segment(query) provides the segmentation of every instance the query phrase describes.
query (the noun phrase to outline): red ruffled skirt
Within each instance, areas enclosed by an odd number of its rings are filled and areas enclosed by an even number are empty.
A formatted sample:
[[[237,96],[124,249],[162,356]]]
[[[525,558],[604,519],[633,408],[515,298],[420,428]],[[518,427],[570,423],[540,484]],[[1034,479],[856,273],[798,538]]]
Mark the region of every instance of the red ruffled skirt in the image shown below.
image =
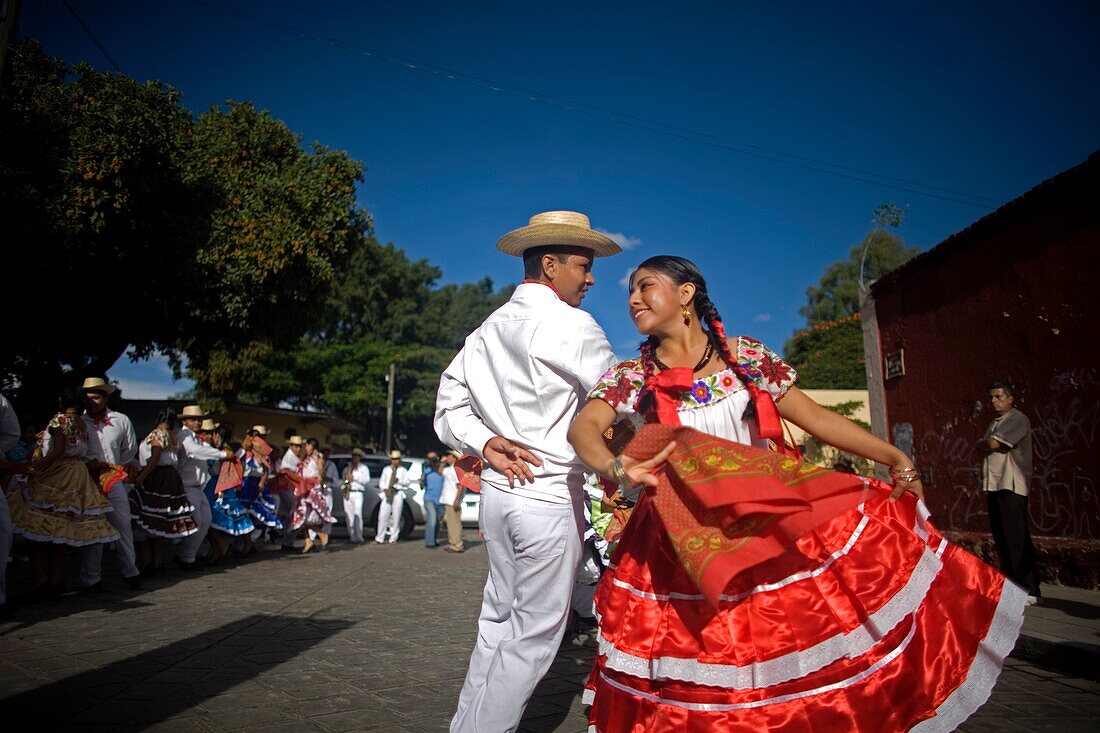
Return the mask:
[[[926,509],[910,493],[892,504],[881,489],[859,507],[839,515],[797,541],[799,551],[767,562],[733,579],[716,607],[706,600],[679,563],[648,494],[638,504],[594,598],[600,623],[599,654],[585,691],[592,731],[705,731],[709,733],[883,731],[952,731],[987,699],[1022,624],[1026,593],[970,553],[948,543],[929,521]]]

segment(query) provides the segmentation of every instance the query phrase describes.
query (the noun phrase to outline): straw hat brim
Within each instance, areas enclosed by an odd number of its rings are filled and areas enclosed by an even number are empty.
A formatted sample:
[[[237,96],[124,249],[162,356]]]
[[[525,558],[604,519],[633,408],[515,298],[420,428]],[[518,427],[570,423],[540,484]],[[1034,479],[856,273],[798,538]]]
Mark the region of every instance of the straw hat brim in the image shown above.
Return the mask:
[[[525,251],[534,247],[557,246],[583,247],[592,250],[594,257],[605,257],[620,253],[622,248],[609,237],[597,231],[576,225],[557,223],[546,223],[525,226],[505,234],[497,243],[497,249],[509,255],[522,256]]]
[[[108,395],[112,394],[117,391],[117,387],[110,383],[105,383],[101,384],[97,384],[89,386],[82,386],[82,392],[99,392]]]

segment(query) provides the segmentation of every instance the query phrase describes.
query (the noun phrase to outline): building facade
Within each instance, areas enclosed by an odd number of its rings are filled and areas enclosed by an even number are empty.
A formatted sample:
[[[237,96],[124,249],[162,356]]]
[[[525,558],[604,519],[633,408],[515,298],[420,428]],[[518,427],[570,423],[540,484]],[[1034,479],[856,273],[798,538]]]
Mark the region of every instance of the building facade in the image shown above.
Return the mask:
[[[862,310],[873,431],[911,453],[924,476],[928,504],[936,524],[958,542],[996,563],[989,534],[986,502],[978,481],[981,456],[974,447],[993,417],[987,387],[995,380],[1009,380],[1017,387],[1015,406],[1031,419],[1035,460],[1028,508],[1044,580],[1094,588],[1100,586],[1100,460],[1095,445],[1100,438],[1100,300],[1097,293],[1100,270],[1100,153],[1094,153],[1087,161],[1048,180],[875,282]]]

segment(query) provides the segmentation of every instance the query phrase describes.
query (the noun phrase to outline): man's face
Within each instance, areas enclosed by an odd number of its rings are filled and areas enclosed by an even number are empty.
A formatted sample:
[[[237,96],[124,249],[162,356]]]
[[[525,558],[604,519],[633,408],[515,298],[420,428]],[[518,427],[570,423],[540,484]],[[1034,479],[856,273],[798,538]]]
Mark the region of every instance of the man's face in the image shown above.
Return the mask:
[[[84,393],[85,404],[88,412],[94,415],[101,413],[106,409],[107,401],[107,394],[97,391],[89,391]]]
[[[196,418],[185,418],[181,421],[184,426],[188,428],[194,432],[198,433],[201,425],[201,420]]]
[[[295,455],[300,457],[303,449],[303,444],[291,444],[290,449]]]
[[[1012,408],[1014,399],[1011,395],[1007,394],[1003,388],[997,388],[990,391],[990,399],[993,410],[999,415],[1003,415]]]
[[[563,300],[573,307],[579,307],[587,291],[595,282],[592,273],[593,256],[589,255],[569,254],[564,263],[558,260],[557,256],[551,256],[549,262],[545,265],[548,278]]]

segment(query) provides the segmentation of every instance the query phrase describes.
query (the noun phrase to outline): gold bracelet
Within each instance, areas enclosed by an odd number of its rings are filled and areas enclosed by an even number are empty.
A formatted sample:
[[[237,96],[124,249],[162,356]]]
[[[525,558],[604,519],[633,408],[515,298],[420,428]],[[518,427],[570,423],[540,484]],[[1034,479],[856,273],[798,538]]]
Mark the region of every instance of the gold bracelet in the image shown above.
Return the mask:
[[[893,466],[889,471],[889,476],[896,481],[909,482],[919,481],[921,477],[920,471],[914,466],[897,468]]]
[[[628,488],[632,486],[628,475],[622,464],[621,456],[615,456],[613,463],[612,470],[613,477],[619,487]]]

